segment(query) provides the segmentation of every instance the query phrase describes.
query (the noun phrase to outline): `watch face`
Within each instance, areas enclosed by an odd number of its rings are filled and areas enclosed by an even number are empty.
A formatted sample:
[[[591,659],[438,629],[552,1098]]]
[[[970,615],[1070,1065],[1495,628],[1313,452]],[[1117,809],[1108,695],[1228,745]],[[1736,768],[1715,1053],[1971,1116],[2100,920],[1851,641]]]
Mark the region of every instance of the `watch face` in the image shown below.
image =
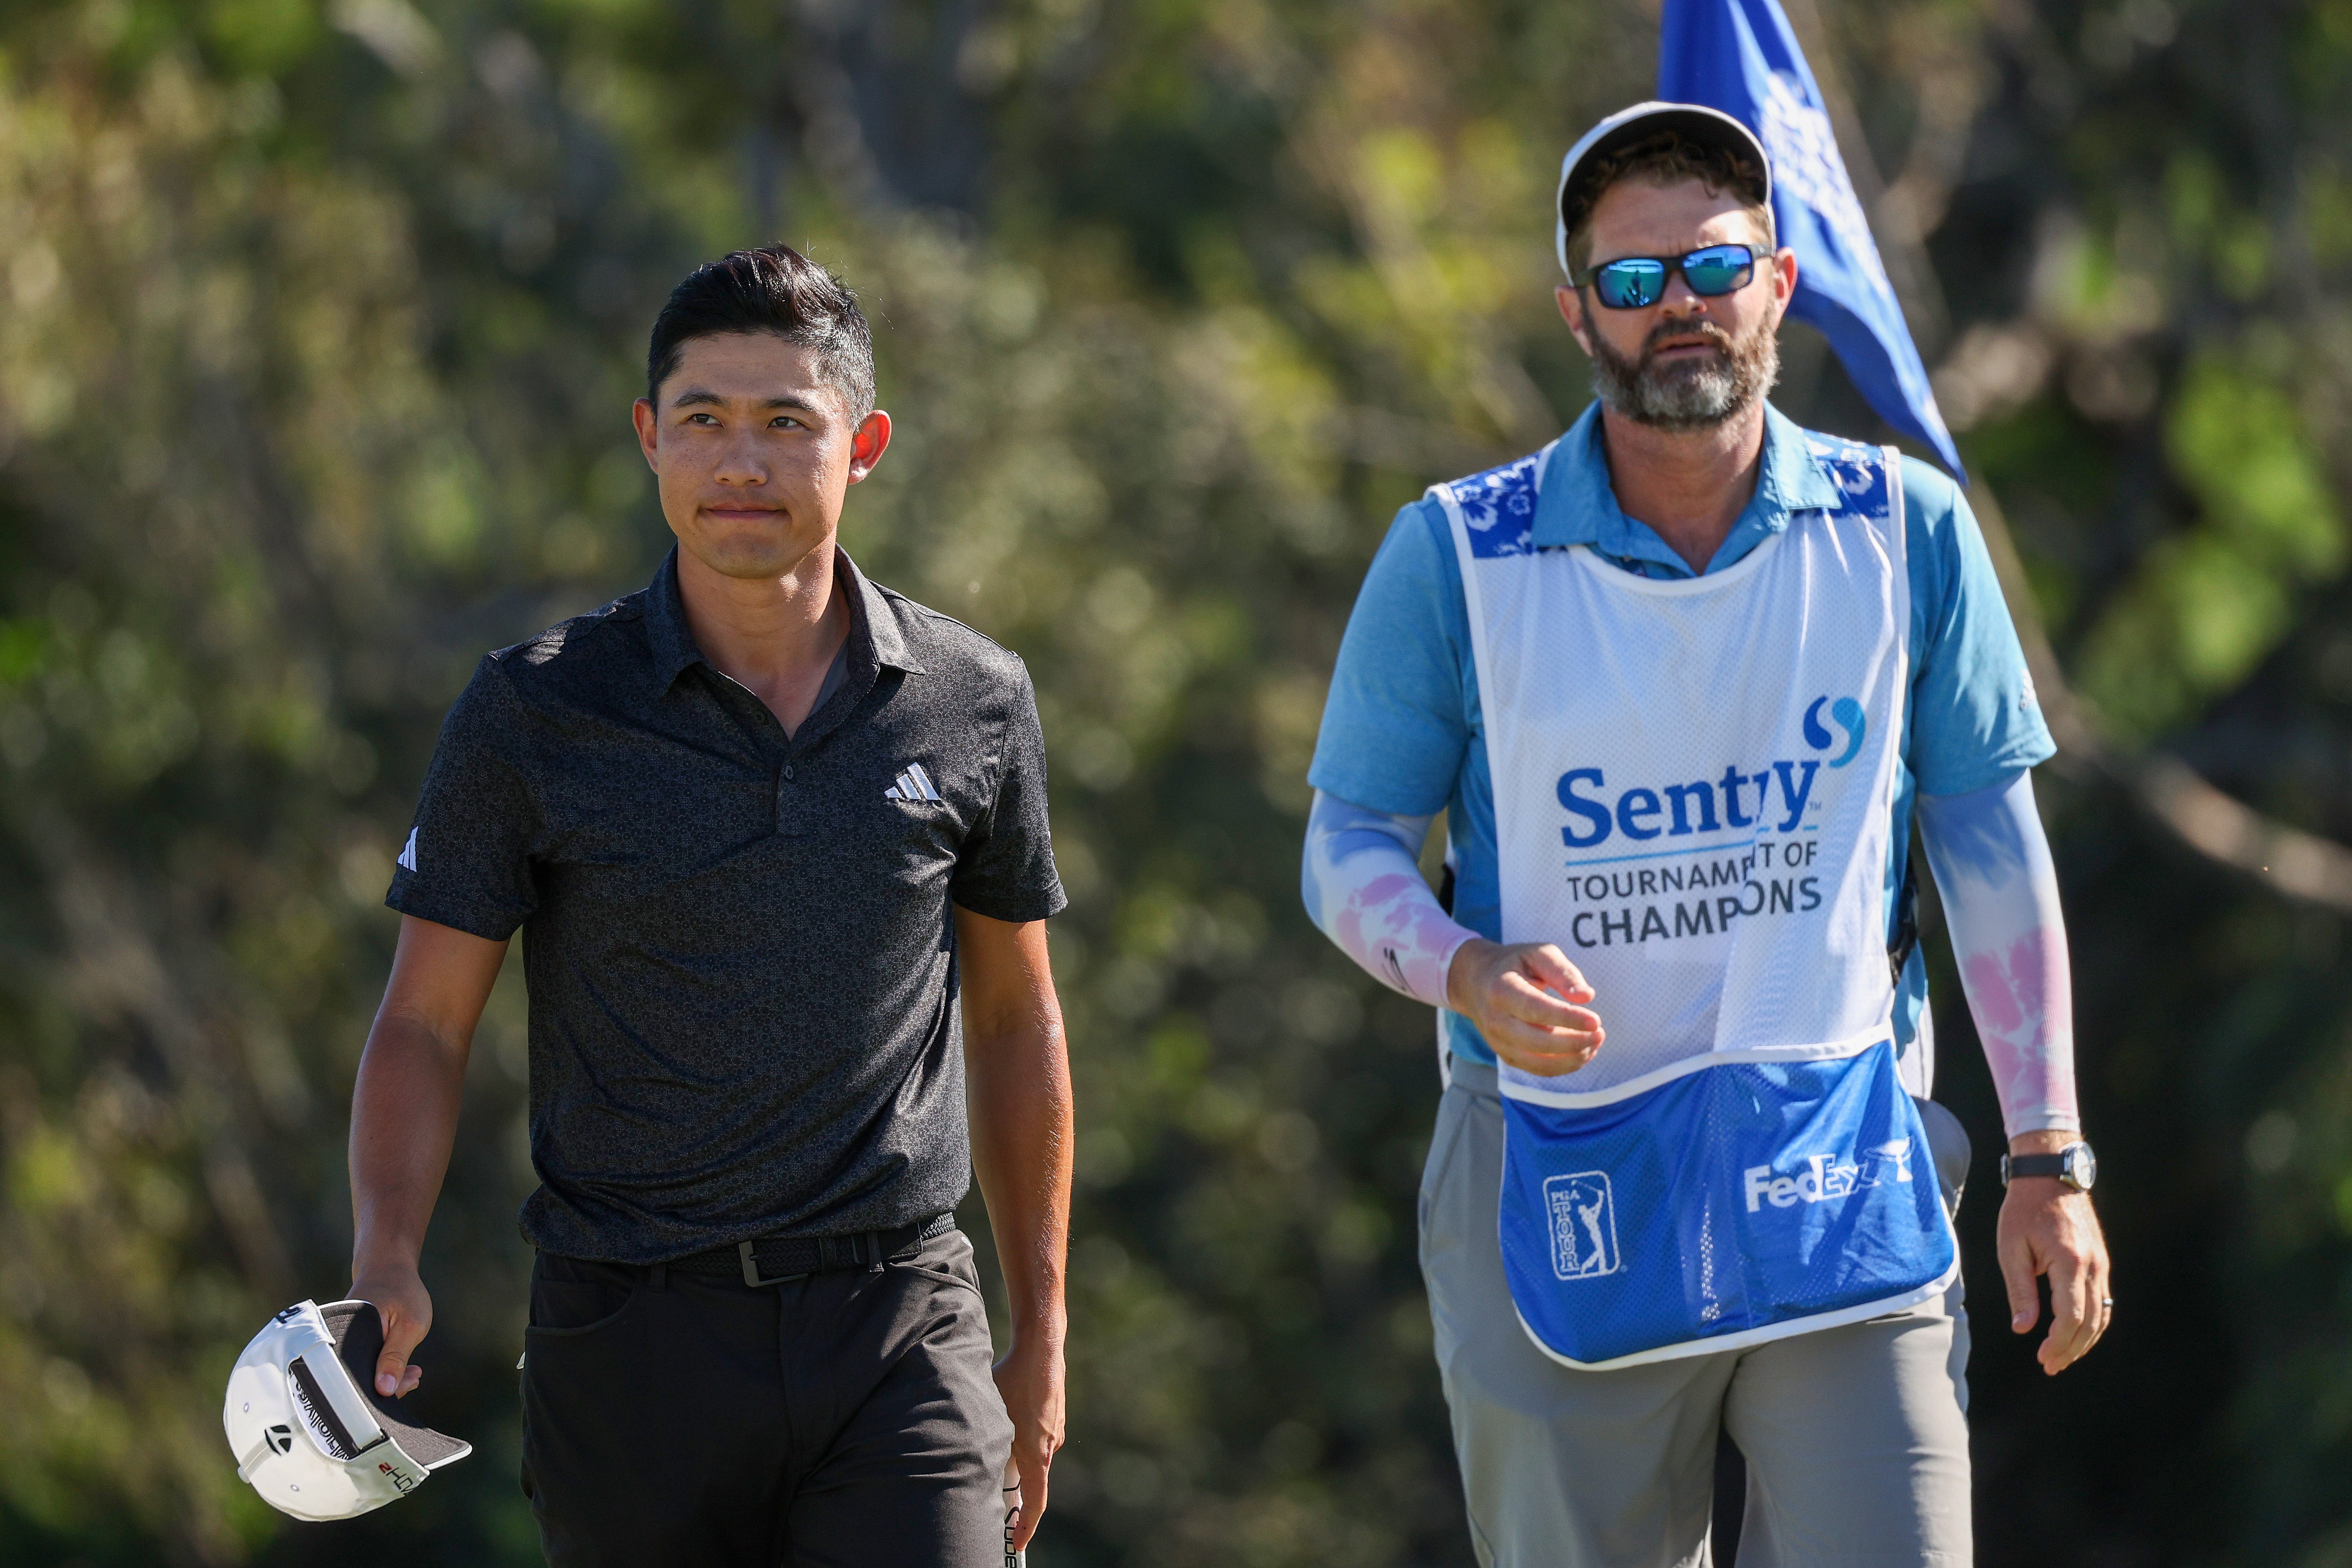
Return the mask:
[[[2077,1142],[2063,1152],[2066,1163],[2065,1179],[2076,1189],[2088,1192],[2095,1184],[2096,1170],[2095,1157],[2088,1144]]]

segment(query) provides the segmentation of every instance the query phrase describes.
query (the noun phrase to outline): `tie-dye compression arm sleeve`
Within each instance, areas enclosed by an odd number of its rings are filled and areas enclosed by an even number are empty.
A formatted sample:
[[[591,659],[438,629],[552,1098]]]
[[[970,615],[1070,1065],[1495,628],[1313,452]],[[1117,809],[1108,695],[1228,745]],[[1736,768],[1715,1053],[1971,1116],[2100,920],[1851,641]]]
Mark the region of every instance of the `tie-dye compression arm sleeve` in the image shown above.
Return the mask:
[[[2010,1136],[2042,1130],[2079,1131],[2067,946],[2053,860],[2033,799],[2030,773],[2021,772],[2008,783],[1969,794],[1919,800],[1919,819],[1969,1003],[1980,1036]]]
[[[1477,934],[1455,923],[1444,911],[1418,868],[1417,856],[1433,818],[1378,814],[1318,790],[1311,808],[1302,868],[1302,897],[1314,923],[1356,963],[1391,989],[1432,1005],[1444,1005],[1449,964],[1461,945]]]

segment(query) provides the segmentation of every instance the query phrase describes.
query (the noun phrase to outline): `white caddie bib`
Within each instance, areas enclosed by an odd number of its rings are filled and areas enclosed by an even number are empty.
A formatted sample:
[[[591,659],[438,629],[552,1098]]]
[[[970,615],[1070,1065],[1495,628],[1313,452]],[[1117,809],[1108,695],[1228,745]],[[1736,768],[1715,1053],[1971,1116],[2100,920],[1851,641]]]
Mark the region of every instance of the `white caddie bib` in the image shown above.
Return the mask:
[[[1839,509],[1801,512],[1734,566],[1693,580],[1651,581],[1612,566],[1588,547],[1535,548],[1535,499],[1550,450],[1432,491],[1449,515],[1464,580],[1495,795],[1503,941],[1556,942],[1592,984],[1607,1041],[1591,1066],[1560,1079],[1498,1068],[1507,1121],[1501,1230],[1507,1273],[1524,1326],[1546,1353],[1577,1367],[1613,1366],[1732,1348],[1900,1310],[1943,1289],[1958,1261],[1918,1114],[1895,1074],[1885,894],[1907,659],[1908,588],[1899,468],[1894,452],[1806,437],[1844,500]]]

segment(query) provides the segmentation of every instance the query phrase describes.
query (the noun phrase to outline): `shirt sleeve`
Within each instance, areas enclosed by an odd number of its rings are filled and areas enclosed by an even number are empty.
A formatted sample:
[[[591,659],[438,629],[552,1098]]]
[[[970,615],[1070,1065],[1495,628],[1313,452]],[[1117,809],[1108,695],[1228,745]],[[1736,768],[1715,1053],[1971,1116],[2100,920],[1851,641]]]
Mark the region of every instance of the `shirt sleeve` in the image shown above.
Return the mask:
[[[1475,700],[1467,658],[1469,629],[1454,552],[1437,508],[1424,500],[1401,510],[1370,565],[1343,636],[1309,772],[1309,784],[1334,797],[1377,813],[1430,816],[1448,804],[1471,740],[1470,705]]]
[[[1012,922],[1043,920],[1062,910],[1068,904],[1055,865],[1049,826],[1045,756],[1034,689],[1024,667],[1019,671],[1004,724],[998,783],[992,802],[965,838],[950,887],[953,903],[988,918]]]
[[[492,941],[507,940],[537,905],[530,859],[541,820],[529,784],[527,723],[505,668],[486,657],[446,718],[409,835],[403,847],[385,901],[391,909]]]
[[[1922,461],[1903,459],[1916,668],[1913,680],[1909,765],[1921,793],[1934,797],[1961,795],[1994,786],[2053,755],[2056,749],[2042,715],[2020,644],[1979,525],[1954,480]]]

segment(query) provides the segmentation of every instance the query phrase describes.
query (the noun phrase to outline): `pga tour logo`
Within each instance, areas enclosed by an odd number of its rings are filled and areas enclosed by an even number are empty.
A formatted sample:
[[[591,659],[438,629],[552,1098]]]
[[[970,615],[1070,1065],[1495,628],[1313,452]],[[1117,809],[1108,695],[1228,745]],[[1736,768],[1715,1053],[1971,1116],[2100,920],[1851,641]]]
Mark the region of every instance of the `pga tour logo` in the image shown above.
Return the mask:
[[[1755,1214],[1767,1203],[1779,1209],[1844,1197],[1860,1189],[1879,1185],[1883,1182],[1907,1183],[1912,1180],[1908,1165],[1911,1145],[1909,1138],[1896,1138],[1866,1150],[1852,1163],[1840,1163],[1830,1154],[1805,1155],[1803,1167],[1791,1174],[1779,1173],[1769,1163],[1748,1168],[1742,1173],[1747,1213]]]
[[[1613,1197],[1606,1173],[1592,1171],[1552,1177],[1544,1182],[1542,1191],[1549,1226],[1554,1273],[1561,1280],[1602,1277],[1617,1271],[1621,1262],[1614,1221]]]

